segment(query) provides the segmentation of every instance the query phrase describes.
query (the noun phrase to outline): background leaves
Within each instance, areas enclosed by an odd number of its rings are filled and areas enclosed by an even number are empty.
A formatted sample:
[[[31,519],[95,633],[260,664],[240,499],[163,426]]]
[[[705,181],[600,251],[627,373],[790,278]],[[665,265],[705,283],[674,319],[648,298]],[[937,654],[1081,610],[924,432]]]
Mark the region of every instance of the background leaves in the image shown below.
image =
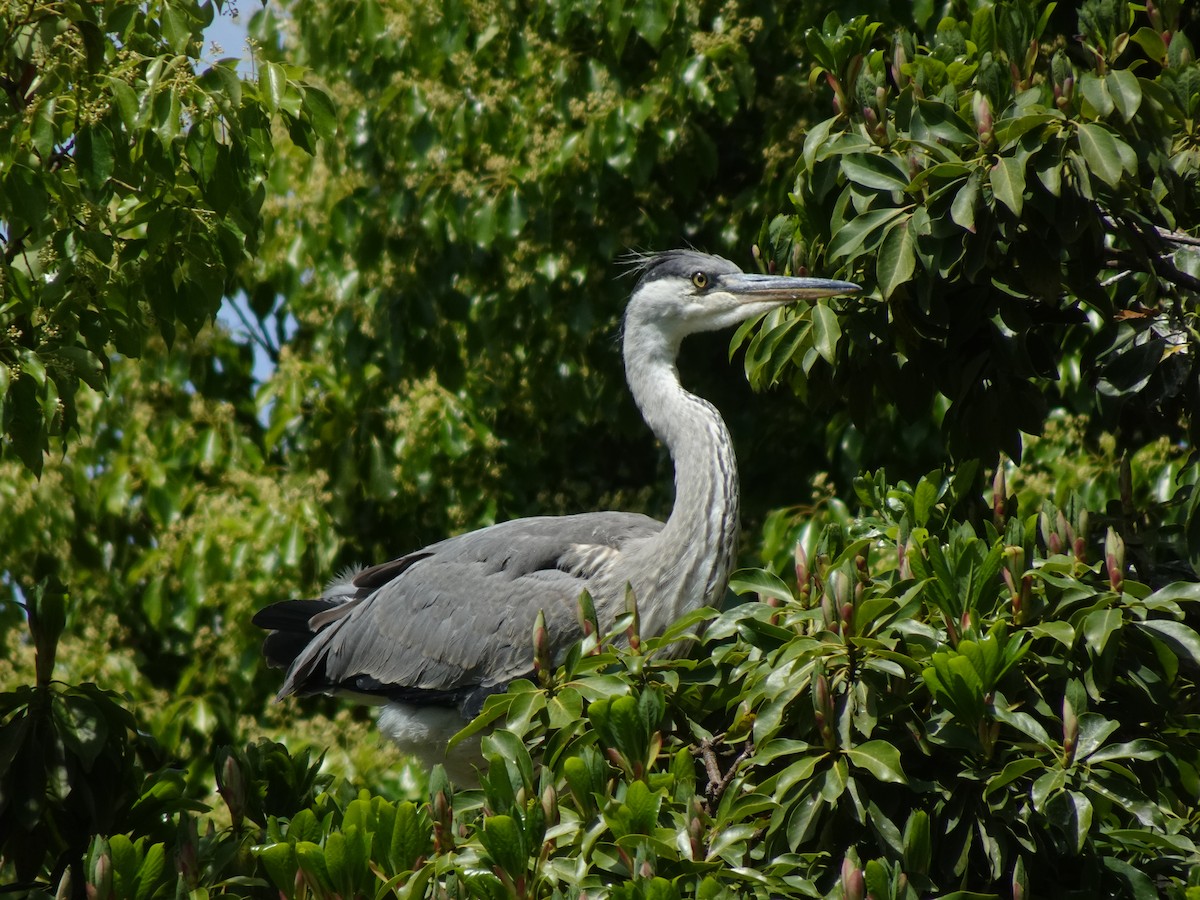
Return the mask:
[[[0,135],[0,380],[5,432],[0,456],[0,621],[3,625],[0,818],[38,809],[43,830],[7,829],[0,871],[38,891],[152,898],[184,890],[249,895],[404,895],[877,896],[1182,893],[1195,876],[1195,615],[1189,586],[1200,540],[1193,462],[1196,139],[1195,11],[1183,4],[971,2],[829,9],[755,3],[295,3],[255,10],[251,60],[214,60],[200,29],[226,6],[115,3],[5,8]],[[267,601],[310,594],[341,566],[379,559],[494,519],[611,507],[666,514],[672,480],[625,394],[614,337],[628,286],[612,263],[623,251],[690,243],[752,267],[848,277],[869,287],[861,297],[773,314],[736,335],[693,338],[680,362],[685,382],[721,407],[736,437],[743,475],[748,597],[709,627],[704,648],[680,660],[577,651],[563,671],[496,699],[483,718],[510,726],[490,739],[482,788],[462,794],[377,747],[363,711],[325,700],[278,706],[247,617]],[[736,367],[772,394],[752,397]]]

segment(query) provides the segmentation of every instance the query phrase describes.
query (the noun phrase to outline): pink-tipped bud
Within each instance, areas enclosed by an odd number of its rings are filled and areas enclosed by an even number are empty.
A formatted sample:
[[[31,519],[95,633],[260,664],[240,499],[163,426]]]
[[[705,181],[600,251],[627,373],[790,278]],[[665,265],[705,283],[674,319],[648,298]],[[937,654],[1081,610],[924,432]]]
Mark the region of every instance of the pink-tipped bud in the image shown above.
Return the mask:
[[[822,593],[820,605],[822,616],[822,620],[826,628],[835,633],[840,633],[840,621],[834,607],[834,602],[828,591]]]
[[[998,530],[1003,530],[1006,519],[1006,477],[1004,463],[1002,459],[997,467],[993,482],[993,522]]]
[[[840,882],[843,900],[865,900],[866,895],[864,871],[847,856],[842,863]]]
[[[199,839],[196,820],[188,816],[183,829],[183,839],[176,851],[175,856],[176,869],[183,883],[191,889],[196,887],[201,873],[198,858],[198,847]]]
[[[548,632],[543,611],[539,610],[532,633],[533,651],[533,662],[534,670],[541,680],[549,676],[553,669],[553,663],[549,643]]]
[[[1060,537],[1060,545],[1066,547],[1072,547],[1074,544],[1074,534],[1072,529],[1063,512],[1060,509],[1057,514],[1057,531]]]
[[[1048,550],[1051,555],[1057,555],[1061,553],[1063,548],[1062,541],[1057,532],[1051,532],[1048,544]]]
[[[911,562],[912,555],[920,552],[916,546],[911,534],[900,549],[899,569],[898,574],[901,580],[906,580],[914,577]]]
[[[243,819],[246,807],[246,794],[245,785],[240,766],[231,754],[226,756],[218,774],[218,791],[229,809],[232,823],[235,829],[239,829]]]
[[[990,140],[993,129],[993,116],[990,102],[985,95],[976,90],[973,97],[972,108],[978,133],[983,140]]]
[[[102,851],[95,858],[91,870],[88,874],[87,883],[85,889],[88,900],[107,900],[112,894],[112,866],[110,852],[105,841]]]
[[[1064,702],[1063,737],[1063,764],[1068,767],[1073,763],[1078,739],[1078,717],[1070,704]]]
[[[1108,576],[1112,590],[1119,592],[1123,592],[1123,579],[1125,568],[1125,544],[1120,536],[1111,526],[1107,531],[1105,541],[1105,561]]]
[[[640,652],[640,615],[636,596],[631,586],[626,587],[626,606],[631,618],[626,632],[630,650],[635,653]]]
[[[904,68],[907,62],[907,58],[903,45],[900,41],[896,41],[893,46],[892,69],[892,79],[897,86],[902,89],[906,85],[909,80],[909,76],[904,72]]]

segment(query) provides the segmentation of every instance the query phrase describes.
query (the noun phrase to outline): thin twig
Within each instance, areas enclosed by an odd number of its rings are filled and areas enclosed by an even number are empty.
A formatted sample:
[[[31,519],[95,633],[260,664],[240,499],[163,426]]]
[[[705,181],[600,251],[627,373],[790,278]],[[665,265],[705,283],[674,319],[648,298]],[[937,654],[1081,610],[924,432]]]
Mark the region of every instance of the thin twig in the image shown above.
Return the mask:
[[[729,785],[737,773],[741,765],[753,752],[753,742],[749,739],[724,773],[722,774],[715,750],[714,742],[710,739],[704,739],[695,752],[703,759],[708,780],[708,784],[705,791],[705,810],[707,814],[712,815]]]
[[[264,335],[259,332],[249,320],[237,302],[231,298],[228,304],[233,308],[237,316],[245,328],[250,338],[264,350],[273,362],[278,362],[278,350],[269,343]]]

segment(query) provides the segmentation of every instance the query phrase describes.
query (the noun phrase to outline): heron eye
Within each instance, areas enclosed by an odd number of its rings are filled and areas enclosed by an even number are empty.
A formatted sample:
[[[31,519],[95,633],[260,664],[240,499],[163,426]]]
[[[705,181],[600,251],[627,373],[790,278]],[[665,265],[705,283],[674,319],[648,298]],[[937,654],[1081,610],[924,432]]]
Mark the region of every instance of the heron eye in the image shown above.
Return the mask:
[[[709,283],[709,277],[703,271],[698,271],[692,275],[692,282],[696,288],[703,289],[707,287]]]

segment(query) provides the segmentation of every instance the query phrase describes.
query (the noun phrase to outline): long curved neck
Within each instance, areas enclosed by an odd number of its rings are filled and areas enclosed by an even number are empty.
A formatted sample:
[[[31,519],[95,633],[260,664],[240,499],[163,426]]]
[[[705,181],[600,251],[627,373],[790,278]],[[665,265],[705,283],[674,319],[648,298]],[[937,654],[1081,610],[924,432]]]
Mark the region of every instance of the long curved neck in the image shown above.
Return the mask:
[[[671,454],[675,471],[675,502],[665,528],[640,551],[641,584],[634,584],[642,609],[643,629],[648,633],[658,633],[680,615],[700,606],[719,606],[726,588],[737,545],[739,506],[738,476],[731,435],[714,406],[682,388],[675,363],[682,336],[670,334],[631,315],[626,322],[624,351],[627,381],[644,419]]]

